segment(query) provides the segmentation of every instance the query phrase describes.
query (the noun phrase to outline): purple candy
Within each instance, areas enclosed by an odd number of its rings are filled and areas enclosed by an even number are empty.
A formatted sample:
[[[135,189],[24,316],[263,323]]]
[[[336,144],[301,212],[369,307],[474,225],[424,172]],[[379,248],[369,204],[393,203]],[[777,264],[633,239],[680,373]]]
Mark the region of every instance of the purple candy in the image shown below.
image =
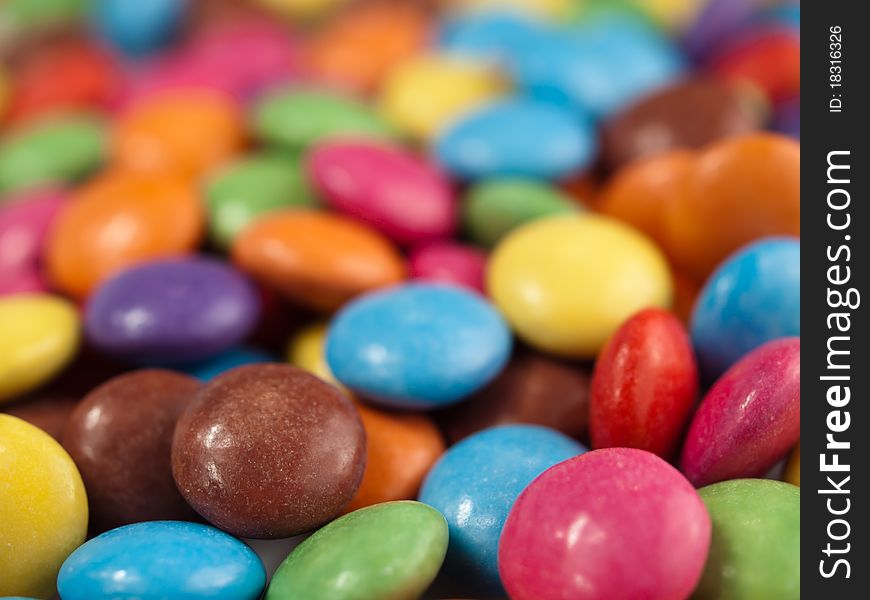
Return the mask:
[[[189,257],[155,261],[139,265],[122,272],[101,285],[89,300],[85,317],[86,334],[91,343],[100,350],[138,362],[168,364],[204,359],[219,354],[243,340],[257,323],[260,312],[260,298],[254,286],[230,265],[205,257]]]
[[[698,17],[687,33],[684,40],[684,47],[691,56],[697,60],[701,60],[709,55],[717,49],[732,36],[739,32],[763,4],[758,0],[710,0],[701,11]]]

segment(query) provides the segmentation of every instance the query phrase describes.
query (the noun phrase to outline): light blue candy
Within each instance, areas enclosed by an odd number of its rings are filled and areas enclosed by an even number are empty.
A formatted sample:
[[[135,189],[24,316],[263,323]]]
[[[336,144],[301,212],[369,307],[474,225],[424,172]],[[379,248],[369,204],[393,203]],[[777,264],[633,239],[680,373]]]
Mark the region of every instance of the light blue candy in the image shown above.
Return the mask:
[[[103,37],[124,53],[133,56],[146,55],[160,49],[171,41],[181,24],[188,6],[188,0],[95,0],[92,11],[92,17],[96,28]]]
[[[709,378],[717,377],[748,352],[775,338],[800,335],[800,242],[793,238],[767,238],[748,246],[729,257],[713,274],[702,289],[694,308],[690,327],[692,339],[704,374]]]
[[[62,565],[58,577],[58,591],[63,600],[98,600],[118,598],[192,600],[206,598],[213,600],[257,600],[266,584],[265,568],[256,553],[241,541],[211,526],[191,522],[171,521],[155,521],[132,524],[108,531],[88,541],[73,552]]]
[[[419,500],[440,511],[448,521],[450,537],[446,564],[452,575],[468,581],[486,593],[498,594],[500,587],[497,559],[499,538],[510,509],[522,490],[544,471],[555,464],[585,452],[585,447],[567,436],[549,428],[533,425],[506,425],[483,430],[454,445],[444,454],[428,474],[422,487]]]
[[[513,11],[497,10],[463,12],[446,21],[440,30],[438,43],[441,50],[451,54],[504,63],[523,51],[527,44],[532,43],[540,36],[549,34],[548,28],[544,24],[528,15]]]
[[[240,347],[228,351],[213,358],[191,365],[187,365],[181,370],[203,381],[210,380],[227,371],[240,366],[251,364],[275,362],[275,358],[267,353],[256,349]]]
[[[490,382],[504,367],[510,355],[513,340],[508,327],[497,311],[479,295],[456,287],[428,284],[409,284],[369,294],[354,301],[337,313],[328,330],[326,342],[326,358],[331,371],[341,383],[363,396],[388,406],[410,409],[426,409],[451,404],[461,400]]]
[[[590,120],[577,110],[573,112],[557,106],[530,99],[511,99],[486,106],[458,121],[439,138],[436,145],[436,155],[446,169],[458,177],[468,179],[503,176],[555,179],[580,172],[589,166],[595,158],[596,146],[596,135]]]

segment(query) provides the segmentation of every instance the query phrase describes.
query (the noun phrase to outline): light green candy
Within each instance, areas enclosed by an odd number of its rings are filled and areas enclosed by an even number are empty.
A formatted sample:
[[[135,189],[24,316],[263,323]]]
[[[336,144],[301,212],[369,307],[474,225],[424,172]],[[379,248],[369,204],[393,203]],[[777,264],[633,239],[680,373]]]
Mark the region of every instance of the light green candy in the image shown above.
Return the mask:
[[[713,484],[700,489],[699,494],[709,511],[713,525],[711,546],[702,579],[693,597],[699,600],[752,600],[765,599],[788,600],[800,598],[800,488],[784,482],[759,479],[740,479]]]
[[[105,122],[95,115],[78,113],[59,116],[53,116],[29,122],[9,132],[0,142],[0,193],[52,183],[62,183],[76,180],[97,168],[105,158],[107,143],[107,130]]]
[[[533,180],[502,178],[483,181],[470,188],[463,202],[463,221],[465,229],[472,240],[484,246],[491,247],[508,232],[523,223],[547,216],[567,213],[578,210],[577,205],[558,189],[545,183]]]
[[[415,501],[400,501],[378,504],[352,512],[323,527],[297,547],[277,569],[267,591],[266,600],[408,600],[418,598],[436,577],[444,558],[448,542],[448,527],[443,516],[433,508]]]
[[[256,217],[266,212],[282,208],[315,206],[316,201],[303,170],[301,160],[295,157],[288,157],[275,154],[261,154],[246,157],[223,168],[210,179],[206,189],[206,195],[212,239],[223,248],[228,247],[237,234]]]
[[[3,0],[0,4],[0,23],[14,30],[20,28],[51,26],[83,18],[90,4],[89,0]]]
[[[253,128],[259,138],[271,144],[294,150],[305,149],[315,142],[331,137],[342,136],[382,139],[395,139],[399,136],[392,127],[367,105],[354,99],[334,93],[311,90],[285,90],[268,95],[255,107],[253,115]]]

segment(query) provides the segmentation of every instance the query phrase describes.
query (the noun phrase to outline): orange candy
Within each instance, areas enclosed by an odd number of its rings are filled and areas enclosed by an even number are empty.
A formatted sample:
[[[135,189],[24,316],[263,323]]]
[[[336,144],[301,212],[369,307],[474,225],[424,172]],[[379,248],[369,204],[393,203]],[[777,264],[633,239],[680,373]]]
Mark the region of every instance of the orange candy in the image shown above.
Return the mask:
[[[445,450],[445,444],[439,431],[429,417],[422,415],[389,413],[357,404],[367,438],[367,461],[361,485],[345,512],[349,512],[367,506],[388,501],[414,499],[426,474]]]
[[[131,107],[118,121],[113,140],[115,161],[127,169],[151,172],[173,170],[192,176],[196,176],[228,159],[243,146],[243,124],[240,112],[233,99],[217,91],[201,89],[176,89],[146,97]]]
[[[120,269],[143,260],[189,252],[199,244],[204,226],[204,215],[200,200],[193,186],[184,179],[168,175],[153,175],[113,172],[98,177],[78,190],[57,220],[49,236],[46,252],[46,264],[50,278],[60,290],[76,298],[84,298],[101,282]]]
[[[327,311],[334,310],[351,298],[361,293],[400,282],[405,277],[406,269],[403,259],[391,242],[378,232],[361,223],[336,214],[296,210],[274,211],[253,222],[236,237],[232,249],[233,260],[243,269],[266,284],[280,291],[289,299],[315,309]]]
[[[381,0],[376,0],[355,5],[326,24],[310,42],[305,61],[307,70],[316,79],[358,92],[368,92],[374,89],[392,67],[413,54],[425,44],[428,33],[429,22],[426,14],[420,7],[408,2]]]

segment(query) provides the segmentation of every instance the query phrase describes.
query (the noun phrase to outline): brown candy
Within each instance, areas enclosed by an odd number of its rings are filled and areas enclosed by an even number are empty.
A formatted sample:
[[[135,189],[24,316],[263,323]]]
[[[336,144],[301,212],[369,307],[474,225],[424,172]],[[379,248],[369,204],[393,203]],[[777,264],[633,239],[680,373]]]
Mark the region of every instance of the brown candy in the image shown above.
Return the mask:
[[[633,160],[680,148],[696,149],[725,137],[743,134],[758,128],[760,124],[760,117],[752,111],[737,89],[716,82],[705,80],[693,80],[677,84],[645,98],[616,116],[605,125],[602,134],[602,160],[606,169],[613,170]]]
[[[36,396],[5,407],[0,411],[20,418],[41,429],[56,439],[60,440],[68,419],[78,403],[78,399],[74,396],[55,393],[43,393]]]
[[[319,527],[340,513],[358,489],[364,471],[366,451],[365,434],[358,413],[349,399],[335,387],[294,366],[274,364],[259,364],[236,368],[214,379],[203,388],[176,427],[172,451],[173,472],[177,486],[189,503],[205,518],[218,527],[237,536],[268,539],[290,537]]]
[[[452,444],[482,429],[497,425],[516,423],[526,423],[548,426],[575,438],[583,438],[587,429],[590,374],[587,367],[569,364],[529,350],[519,350],[496,380],[468,399],[441,412],[438,417],[448,442]]]
[[[150,520],[195,518],[195,514],[176,489],[171,472],[171,442],[176,421],[202,385],[198,380],[182,374],[160,369],[144,369],[118,376],[99,386],[84,398],[70,417],[62,438],[64,446],[78,467],[86,487],[91,518],[91,530],[96,532],[130,523]]]

